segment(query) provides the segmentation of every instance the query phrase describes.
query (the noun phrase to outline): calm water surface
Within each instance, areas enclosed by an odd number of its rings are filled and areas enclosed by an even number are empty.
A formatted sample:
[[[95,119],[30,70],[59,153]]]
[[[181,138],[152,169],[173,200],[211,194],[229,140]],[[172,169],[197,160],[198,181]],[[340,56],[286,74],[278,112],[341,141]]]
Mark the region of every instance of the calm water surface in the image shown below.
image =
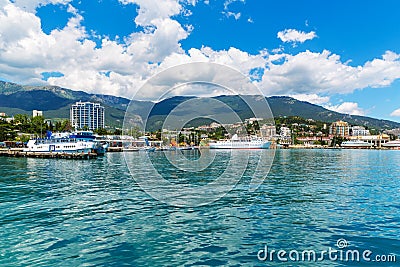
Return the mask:
[[[400,252],[400,151],[338,150],[277,150],[271,171],[262,185],[254,192],[248,191],[248,182],[252,175],[251,165],[235,188],[223,198],[206,206],[190,208],[173,207],[155,200],[143,192],[129,173],[122,153],[110,153],[96,160],[82,161],[43,159],[0,158],[0,266],[399,266]],[[333,261],[309,262],[298,262],[260,261],[256,254],[267,245],[270,250],[326,250],[330,247],[337,249],[336,243],[341,237],[348,241],[348,249],[370,250],[376,255],[396,255],[397,263],[377,263]],[[151,158],[161,167],[165,164],[165,171],[175,178],[176,183],[187,183],[193,175],[177,174],[175,169],[169,167],[162,154],[152,153]],[[138,161],[146,154],[132,153],[127,160]],[[218,173],[221,169],[214,167],[210,172]],[[267,150],[254,153],[269,153]]]

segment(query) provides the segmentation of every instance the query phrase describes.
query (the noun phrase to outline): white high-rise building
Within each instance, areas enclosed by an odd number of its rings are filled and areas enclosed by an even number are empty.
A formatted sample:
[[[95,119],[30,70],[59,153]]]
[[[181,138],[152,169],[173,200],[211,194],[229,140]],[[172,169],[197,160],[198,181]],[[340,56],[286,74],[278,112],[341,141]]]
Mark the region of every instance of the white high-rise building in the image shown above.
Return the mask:
[[[105,118],[104,107],[97,103],[87,102],[83,102],[79,101],[72,105],[70,109],[70,119],[72,127],[76,129],[85,129],[87,126],[87,129],[92,130],[100,129],[105,127]]]

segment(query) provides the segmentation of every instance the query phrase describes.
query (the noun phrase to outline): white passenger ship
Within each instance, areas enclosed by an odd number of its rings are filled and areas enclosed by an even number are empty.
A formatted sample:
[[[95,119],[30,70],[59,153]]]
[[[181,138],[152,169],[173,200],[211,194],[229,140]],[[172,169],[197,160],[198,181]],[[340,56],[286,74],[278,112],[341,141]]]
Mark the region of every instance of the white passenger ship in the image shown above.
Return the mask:
[[[73,153],[89,153],[93,152],[99,155],[103,155],[107,149],[107,145],[104,145],[99,142],[95,140],[95,137],[91,131],[78,131],[71,133],[53,133],[49,132],[46,138],[38,139],[32,139],[28,141],[27,146],[24,150],[24,152],[38,152]]]
[[[400,140],[393,140],[395,141],[390,141],[381,145],[384,147],[389,148],[395,148],[400,149]]]
[[[346,148],[370,148],[374,145],[373,144],[360,140],[351,140],[349,141],[344,141],[341,145],[341,147]]]
[[[231,139],[218,141],[209,143],[209,147],[212,149],[267,149],[271,146],[271,142],[261,137],[257,137],[255,136],[240,138],[235,134]]]

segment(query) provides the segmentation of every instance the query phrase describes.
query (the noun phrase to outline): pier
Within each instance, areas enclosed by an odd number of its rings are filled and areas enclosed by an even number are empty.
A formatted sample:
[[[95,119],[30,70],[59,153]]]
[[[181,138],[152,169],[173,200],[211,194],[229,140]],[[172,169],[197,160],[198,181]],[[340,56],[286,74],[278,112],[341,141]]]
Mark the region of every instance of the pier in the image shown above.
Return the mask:
[[[95,153],[76,153],[54,152],[25,152],[21,149],[9,149],[7,150],[0,150],[0,156],[5,157],[19,157],[40,158],[45,158],[66,159],[76,159],[81,160],[86,159],[84,160],[97,158],[98,155]]]

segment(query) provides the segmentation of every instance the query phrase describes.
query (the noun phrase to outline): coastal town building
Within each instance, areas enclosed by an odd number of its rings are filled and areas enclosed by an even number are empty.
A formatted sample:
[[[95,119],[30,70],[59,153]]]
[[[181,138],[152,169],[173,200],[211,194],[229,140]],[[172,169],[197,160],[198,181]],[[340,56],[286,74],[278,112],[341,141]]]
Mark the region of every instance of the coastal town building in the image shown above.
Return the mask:
[[[323,142],[328,145],[331,143],[331,139],[329,137],[321,136],[310,136],[308,137],[296,137],[297,141],[301,142],[305,145],[314,145],[314,144],[319,142],[320,144]]]
[[[254,122],[258,122],[264,120],[263,118],[256,118],[252,117],[254,118],[245,119],[245,123],[249,124],[253,124]]]
[[[261,136],[264,137],[272,138],[275,137],[277,135],[276,128],[276,126],[272,125],[264,125],[260,128]]]
[[[395,136],[399,139],[400,139],[400,128],[395,128],[397,129],[386,130],[385,133]]]
[[[206,131],[207,132],[211,132],[220,127],[221,127],[221,124],[219,124],[214,122],[209,125],[205,125],[197,127],[198,130]]]
[[[0,112],[0,120],[5,121],[8,123],[11,123],[14,119],[14,117],[8,117],[8,115],[4,112]]]
[[[43,111],[37,110],[33,110],[32,113],[32,117],[43,116]]]
[[[291,137],[291,131],[289,127],[284,127],[284,126],[280,128],[280,136],[284,138],[289,137]]]
[[[351,135],[354,136],[368,136],[370,135],[370,131],[365,128],[366,127],[360,126],[355,126],[351,127]]]
[[[76,129],[83,129],[88,128],[86,129],[92,130],[101,129],[105,127],[105,116],[104,107],[97,103],[87,102],[83,102],[79,101],[72,105],[70,109],[70,119],[72,127]]]
[[[349,136],[350,128],[348,123],[340,120],[340,121],[333,122],[330,127],[329,132],[330,135],[338,136],[342,137]]]

